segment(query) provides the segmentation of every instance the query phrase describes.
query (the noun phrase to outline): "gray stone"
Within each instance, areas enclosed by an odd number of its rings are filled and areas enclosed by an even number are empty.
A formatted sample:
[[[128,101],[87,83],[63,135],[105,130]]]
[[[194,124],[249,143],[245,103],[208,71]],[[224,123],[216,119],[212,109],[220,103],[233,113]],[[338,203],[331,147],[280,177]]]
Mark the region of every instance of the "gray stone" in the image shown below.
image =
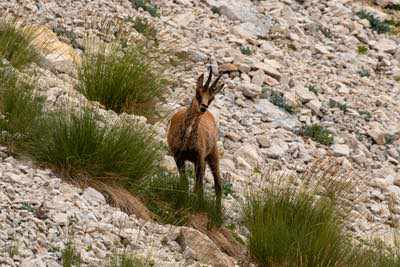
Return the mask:
[[[343,156],[348,157],[350,154],[350,150],[349,146],[348,146],[344,144],[335,144],[331,147],[334,153],[334,155],[339,157]]]

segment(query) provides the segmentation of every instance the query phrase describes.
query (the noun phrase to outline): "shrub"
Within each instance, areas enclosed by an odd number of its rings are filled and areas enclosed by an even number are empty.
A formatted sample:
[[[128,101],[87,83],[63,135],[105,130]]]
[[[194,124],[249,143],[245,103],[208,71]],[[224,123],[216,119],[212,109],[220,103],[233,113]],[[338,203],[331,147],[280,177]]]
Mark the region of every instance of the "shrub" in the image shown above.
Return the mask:
[[[206,192],[203,198],[201,198],[196,194],[189,192],[189,185],[186,179],[182,179],[181,177],[169,174],[161,171],[158,175],[146,179],[137,188],[138,195],[141,195],[149,209],[158,216],[159,220],[164,223],[178,225],[184,225],[188,221],[190,214],[198,212],[205,212],[210,218],[212,224],[219,225],[222,223],[222,217],[215,205],[215,202],[211,195]],[[193,174],[188,174],[188,178],[193,177]]]
[[[139,125],[106,126],[102,127],[97,125],[94,115],[88,109],[78,114],[67,114],[62,112],[52,113],[42,117],[35,127],[29,147],[31,155],[40,162],[46,163],[61,171],[71,178],[84,178],[88,176],[92,178],[113,178],[118,181],[124,182],[124,186],[129,187],[135,180],[152,174],[155,170],[161,151],[161,145],[153,139],[152,134]]]
[[[368,47],[361,45],[359,46],[358,46],[357,50],[358,54],[363,55],[367,54],[368,52]]]
[[[91,48],[84,56],[78,71],[79,81],[78,89],[90,100],[98,101],[108,109],[111,109],[118,113],[125,112],[133,112],[137,114],[154,114],[156,111],[154,104],[157,98],[161,97],[164,82],[159,72],[152,65],[153,61],[147,53],[146,55],[146,49],[139,45],[130,45],[124,50],[117,46],[107,47],[103,44],[97,49]]]
[[[6,58],[15,68],[20,69],[29,64],[34,62],[37,63],[40,61],[40,55],[39,53],[34,45],[34,41],[37,35],[33,29],[28,27],[24,27],[18,24],[15,20],[5,19],[0,19],[0,58]]]
[[[6,138],[2,140],[6,142],[10,145],[15,145],[26,140],[29,136],[35,121],[42,113],[42,99],[33,94],[33,86],[25,81],[19,80],[14,72],[10,69],[0,69],[0,111],[2,116],[0,120],[0,129],[6,131],[7,133],[4,137]]]
[[[334,144],[333,143],[333,137],[330,131],[323,127],[318,124],[314,124],[310,126],[306,126],[304,130],[304,135],[309,137],[313,140],[321,144],[328,145]]]
[[[377,17],[371,13],[364,10],[362,10],[356,13],[361,19],[366,19],[370,22],[371,28],[375,31],[379,33],[386,33],[391,31],[391,25],[385,20],[386,21],[382,21]]]

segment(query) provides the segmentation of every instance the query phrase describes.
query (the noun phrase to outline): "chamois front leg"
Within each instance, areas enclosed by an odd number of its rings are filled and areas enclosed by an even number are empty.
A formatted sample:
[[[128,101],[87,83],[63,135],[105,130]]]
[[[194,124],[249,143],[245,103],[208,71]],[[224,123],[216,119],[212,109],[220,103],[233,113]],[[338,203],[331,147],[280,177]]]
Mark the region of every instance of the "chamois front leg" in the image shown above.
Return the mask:
[[[188,177],[187,179],[185,164],[185,160],[178,156],[174,156],[175,161],[177,166],[180,178],[181,185],[185,191],[186,192],[188,192],[189,188]]]
[[[220,210],[221,212],[222,202],[222,187],[221,183],[222,183],[220,174],[219,163],[218,151],[216,147],[215,147],[211,153],[206,159],[209,166],[213,175],[214,181],[214,185],[216,197],[216,206],[219,212]]]
[[[201,158],[200,158],[198,159],[197,159],[195,163],[194,162],[195,168],[196,180],[194,188],[194,192],[200,195],[201,199],[203,196],[203,177],[204,179],[206,165],[205,164],[205,160]]]

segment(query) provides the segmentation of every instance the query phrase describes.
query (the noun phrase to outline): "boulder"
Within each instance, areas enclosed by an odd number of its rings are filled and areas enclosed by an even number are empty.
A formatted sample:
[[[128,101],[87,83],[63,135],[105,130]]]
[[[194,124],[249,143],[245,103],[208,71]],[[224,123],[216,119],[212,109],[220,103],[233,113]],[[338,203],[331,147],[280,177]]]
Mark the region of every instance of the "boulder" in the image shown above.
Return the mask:
[[[208,236],[195,229],[187,227],[182,227],[176,241],[177,241],[183,250],[183,253],[186,257],[190,257],[204,264],[209,264],[213,266],[228,267],[235,266],[234,260],[230,257],[223,253],[213,242]]]

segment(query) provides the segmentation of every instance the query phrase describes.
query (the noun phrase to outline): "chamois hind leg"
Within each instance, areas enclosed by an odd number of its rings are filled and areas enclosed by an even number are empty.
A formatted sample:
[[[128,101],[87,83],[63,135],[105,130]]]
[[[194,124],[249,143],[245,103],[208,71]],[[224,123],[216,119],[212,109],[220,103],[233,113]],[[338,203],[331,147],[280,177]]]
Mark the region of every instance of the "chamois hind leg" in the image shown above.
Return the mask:
[[[194,164],[195,166],[195,171],[196,179],[194,188],[194,192],[200,195],[201,199],[203,196],[203,180],[205,173],[206,163],[205,165],[205,160],[200,158],[199,160],[198,158]]]
[[[216,206],[219,212],[220,210],[221,212],[222,192],[222,187],[221,183],[222,183],[220,174],[219,165],[219,160],[217,147],[215,147],[208,157],[207,156],[206,160],[210,168],[213,175],[214,181],[214,185],[216,197]]]
[[[180,178],[181,185],[184,189],[187,193],[188,192],[189,186],[188,179],[186,173],[185,160],[178,156],[175,156],[174,158],[177,166]]]

